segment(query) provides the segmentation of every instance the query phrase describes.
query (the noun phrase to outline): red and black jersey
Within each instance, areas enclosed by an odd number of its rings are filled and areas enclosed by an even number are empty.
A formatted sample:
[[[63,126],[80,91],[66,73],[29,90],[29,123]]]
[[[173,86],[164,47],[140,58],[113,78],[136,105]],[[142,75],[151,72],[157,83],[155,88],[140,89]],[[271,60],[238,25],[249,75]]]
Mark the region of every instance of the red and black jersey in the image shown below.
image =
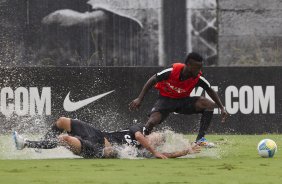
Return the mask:
[[[199,72],[198,76],[194,78],[192,77],[189,78],[185,80],[180,80],[181,71],[182,71],[185,65],[186,64],[180,63],[174,63],[171,68],[166,69],[156,74],[157,81],[158,81],[156,85],[155,84],[155,88],[159,90],[161,96],[163,96],[173,98],[182,98],[189,97],[191,92],[196,86],[200,86],[204,88],[205,90],[211,87],[210,86],[210,85],[205,78],[202,77],[202,72]]]

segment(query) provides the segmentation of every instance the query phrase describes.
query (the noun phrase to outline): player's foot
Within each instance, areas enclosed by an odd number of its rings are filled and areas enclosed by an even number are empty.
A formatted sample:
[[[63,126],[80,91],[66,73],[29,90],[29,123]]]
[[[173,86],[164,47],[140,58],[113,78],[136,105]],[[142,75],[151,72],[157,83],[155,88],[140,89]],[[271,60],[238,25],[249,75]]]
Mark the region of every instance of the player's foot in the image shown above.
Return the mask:
[[[13,133],[13,137],[15,144],[17,150],[21,150],[25,148],[26,144],[26,140],[15,131]]]
[[[203,147],[210,148],[211,148],[215,147],[215,144],[211,142],[210,142],[204,137],[202,137],[202,138],[196,141],[196,144]]]

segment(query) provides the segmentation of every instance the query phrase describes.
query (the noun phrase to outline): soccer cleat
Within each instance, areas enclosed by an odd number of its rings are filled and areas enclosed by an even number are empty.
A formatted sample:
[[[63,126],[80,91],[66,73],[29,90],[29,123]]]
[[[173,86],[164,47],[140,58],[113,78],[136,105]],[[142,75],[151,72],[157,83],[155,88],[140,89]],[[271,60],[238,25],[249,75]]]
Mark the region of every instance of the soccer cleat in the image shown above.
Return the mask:
[[[18,135],[18,134],[15,130],[13,133],[13,137],[15,144],[17,150],[21,150],[25,148],[26,144],[26,141],[22,136]]]
[[[202,137],[202,138],[196,141],[196,144],[202,147],[211,148],[215,147],[215,144],[211,142],[207,142],[209,141],[204,137]]]

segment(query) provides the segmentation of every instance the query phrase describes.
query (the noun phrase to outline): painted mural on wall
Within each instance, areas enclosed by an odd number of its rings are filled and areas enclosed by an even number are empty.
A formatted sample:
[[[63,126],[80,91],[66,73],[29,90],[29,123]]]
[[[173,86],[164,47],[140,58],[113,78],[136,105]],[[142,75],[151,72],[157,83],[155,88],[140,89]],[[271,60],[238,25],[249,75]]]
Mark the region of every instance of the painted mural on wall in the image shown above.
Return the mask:
[[[210,66],[211,65],[217,65],[217,43],[218,45],[217,38],[217,15],[216,9],[217,7],[216,0],[200,0],[196,1],[192,0],[188,0],[188,12],[187,10],[188,18],[188,45],[189,51],[198,51],[203,54],[206,58],[206,65]]]
[[[11,0],[0,0],[0,7],[1,12],[0,17],[1,21],[0,28],[0,44],[1,48],[0,55],[0,65],[3,66],[156,66],[160,65],[159,49],[161,37],[159,31],[162,25],[159,20],[163,9],[161,0],[59,0],[27,0],[23,1]],[[193,2],[195,1],[187,0],[187,25],[188,27],[186,35],[187,39],[187,52],[194,50],[202,53],[207,59],[207,65],[216,65],[217,47],[216,8],[216,4],[215,0]]]

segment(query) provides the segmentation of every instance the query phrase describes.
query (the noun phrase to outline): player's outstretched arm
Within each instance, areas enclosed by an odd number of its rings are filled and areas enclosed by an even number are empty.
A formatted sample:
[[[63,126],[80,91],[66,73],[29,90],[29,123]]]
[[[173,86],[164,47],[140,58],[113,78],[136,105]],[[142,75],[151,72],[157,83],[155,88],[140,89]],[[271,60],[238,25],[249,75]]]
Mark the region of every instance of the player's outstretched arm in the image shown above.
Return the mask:
[[[207,90],[206,91],[208,94],[217,105],[220,108],[221,112],[221,122],[225,122],[227,117],[229,116],[229,115],[226,110],[221,101],[217,93],[218,92],[216,92],[211,88],[210,88]]]
[[[156,158],[167,159],[167,157],[163,154],[158,152],[151,146],[149,142],[140,131],[139,131],[135,133],[135,139],[145,148],[153,154]]]
[[[143,88],[138,97],[132,101],[129,105],[129,109],[131,110],[135,110],[139,108],[144,98],[144,97],[149,90],[157,83],[156,76],[157,75],[153,75],[145,84],[143,87]]]
[[[200,146],[195,144],[196,145],[193,145],[190,147],[181,151],[178,151],[170,153],[161,153],[164,155],[168,158],[175,158],[187,155],[188,154],[200,153],[201,149],[201,147]]]

